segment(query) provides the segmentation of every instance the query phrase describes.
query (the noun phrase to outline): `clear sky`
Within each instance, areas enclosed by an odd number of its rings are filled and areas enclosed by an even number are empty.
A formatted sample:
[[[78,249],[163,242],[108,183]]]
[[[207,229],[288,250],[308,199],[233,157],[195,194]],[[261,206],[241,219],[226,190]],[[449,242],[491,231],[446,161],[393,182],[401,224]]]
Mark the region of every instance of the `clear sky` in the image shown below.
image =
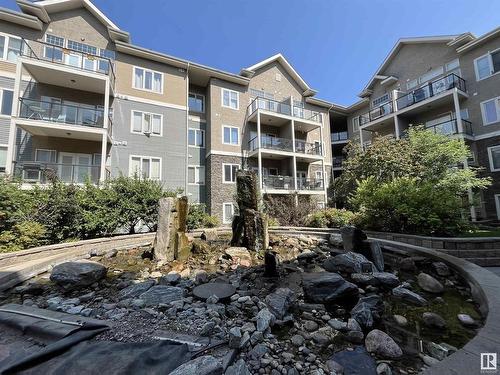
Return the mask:
[[[279,52],[283,54],[310,86],[318,91],[317,97],[345,105],[352,104],[399,37],[459,34],[468,31],[480,35],[500,25],[500,0],[414,0],[408,1],[384,0],[196,0],[94,0],[94,4],[122,29],[130,33],[134,44],[234,73]],[[17,9],[15,0],[0,0],[0,6]]]

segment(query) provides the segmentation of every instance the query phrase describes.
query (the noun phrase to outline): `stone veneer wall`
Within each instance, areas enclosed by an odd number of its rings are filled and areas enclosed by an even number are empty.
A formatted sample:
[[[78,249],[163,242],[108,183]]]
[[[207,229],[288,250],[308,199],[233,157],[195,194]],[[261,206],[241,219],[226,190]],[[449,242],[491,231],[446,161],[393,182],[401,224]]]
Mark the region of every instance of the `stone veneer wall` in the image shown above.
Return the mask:
[[[500,172],[491,172],[490,168],[488,152],[487,148],[493,146],[500,145],[500,137],[494,137],[481,140],[475,142],[476,144],[478,164],[482,167],[481,176],[492,178],[492,185],[485,190],[483,194],[485,208],[487,217],[485,218],[496,220],[497,216],[495,199],[494,194],[500,194]]]

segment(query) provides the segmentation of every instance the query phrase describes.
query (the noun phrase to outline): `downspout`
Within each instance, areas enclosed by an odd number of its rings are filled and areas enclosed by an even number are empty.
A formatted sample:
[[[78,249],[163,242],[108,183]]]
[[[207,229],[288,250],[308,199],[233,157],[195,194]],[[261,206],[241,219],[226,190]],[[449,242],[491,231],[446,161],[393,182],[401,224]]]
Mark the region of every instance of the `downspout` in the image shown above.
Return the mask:
[[[191,63],[187,62],[186,75],[186,154],[185,177],[185,186],[184,191],[185,189],[184,195],[188,197],[188,201],[189,203],[188,180],[188,176],[189,154],[189,75],[188,77],[190,64]]]

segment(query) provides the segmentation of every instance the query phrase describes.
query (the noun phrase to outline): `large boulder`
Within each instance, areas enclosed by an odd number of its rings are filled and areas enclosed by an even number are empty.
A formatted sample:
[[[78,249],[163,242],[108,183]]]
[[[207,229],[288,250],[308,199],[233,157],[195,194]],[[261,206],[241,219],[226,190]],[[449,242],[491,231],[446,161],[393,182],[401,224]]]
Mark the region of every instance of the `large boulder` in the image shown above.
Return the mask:
[[[418,294],[402,286],[400,286],[395,288],[391,291],[394,297],[402,299],[402,300],[419,306],[423,306],[427,304],[427,300]]]
[[[250,267],[252,264],[252,257],[248,249],[244,247],[230,247],[224,250],[225,254],[231,258],[233,265],[238,266]]]
[[[377,364],[374,358],[371,357],[363,346],[357,346],[354,350],[350,349],[349,350],[345,349],[334,354],[329,360],[337,363],[327,367],[331,368],[332,367],[338,369],[342,368],[344,374],[375,375],[376,373],[376,368]]]
[[[359,291],[357,286],[345,280],[343,277],[336,273],[324,272],[320,272],[318,273],[308,273],[303,275],[303,287],[305,298],[313,302],[320,303],[330,303],[348,297],[353,297],[358,295]]]
[[[221,362],[214,357],[209,355],[205,355],[192,360],[185,363],[175,369],[174,371],[170,372],[170,375],[186,375],[190,374],[203,375],[220,375],[224,372]]]
[[[347,253],[334,256],[326,259],[323,264],[324,269],[330,272],[341,272],[349,274],[354,273],[372,272],[376,272],[377,270],[373,263],[369,261],[366,257],[361,254],[353,252],[347,252]]]
[[[66,289],[71,289],[88,286],[104,278],[107,272],[107,268],[101,264],[93,261],[82,260],[80,261],[66,262],[55,266],[52,271],[50,277],[52,281]]]
[[[139,298],[145,302],[145,306],[155,306],[161,304],[168,304],[174,301],[181,300],[184,295],[184,290],[179,287],[161,285],[157,285],[152,287],[148,290],[140,295]]]
[[[424,312],[422,315],[422,320],[425,325],[431,328],[445,329],[447,325],[445,320],[439,315],[435,313],[429,312]]]
[[[397,358],[402,357],[403,353],[401,349],[397,343],[388,335],[384,332],[376,329],[369,332],[366,337],[365,342],[365,346],[368,352],[377,354],[383,357],[388,358]]]
[[[277,319],[283,319],[292,305],[295,299],[294,292],[288,288],[280,288],[272,293],[266,296],[265,301],[270,311],[274,314]]]
[[[149,289],[155,284],[154,280],[149,280],[142,282],[134,284],[133,284],[121,290],[119,294],[121,299],[134,298],[138,297],[140,295],[145,292]]]
[[[375,272],[371,273],[355,273],[351,274],[352,281],[358,284],[363,285],[367,285],[378,286],[380,285],[385,287],[392,288],[399,285],[400,281],[398,277],[392,273],[384,272]]]
[[[355,319],[363,328],[370,329],[373,325],[375,320],[379,320],[384,310],[384,304],[380,296],[376,295],[372,295],[360,298],[358,302],[351,311],[351,318]]]
[[[378,271],[383,272],[384,270],[384,259],[382,250],[379,242],[377,241],[371,241],[370,244],[370,253],[371,257],[370,258],[374,264]]]
[[[430,275],[422,272],[417,276],[418,285],[424,290],[431,293],[441,293],[445,290],[444,289],[443,285],[436,279]]]
[[[345,250],[349,252],[352,251],[360,251],[364,246],[363,241],[367,239],[366,234],[360,229],[353,226],[346,226],[341,228],[340,229],[340,233],[342,237],[343,245]]]

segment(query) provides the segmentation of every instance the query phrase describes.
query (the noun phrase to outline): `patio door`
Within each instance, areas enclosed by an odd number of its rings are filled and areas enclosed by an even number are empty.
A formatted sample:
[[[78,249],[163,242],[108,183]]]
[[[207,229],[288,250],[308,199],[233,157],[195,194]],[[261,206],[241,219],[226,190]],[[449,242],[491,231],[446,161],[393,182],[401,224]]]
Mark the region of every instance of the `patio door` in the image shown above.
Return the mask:
[[[296,172],[297,180],[297,186],[299,190],[301,190],[305,189],[307,176],[307,172],[303,171],[298,171]]]
[[[92,177],[92,154],[65,153],[61,152],[59,161],[60,165],[60,178],[63,182],[70,183],[84,183],[87,179]]]
[[[455,123],[451,121],[452,119],[452,114],[448,113],[432,120],[426,122],[426,128],[430,128],[430,130],[434,130],[435,133],[440,133],[446,135],[454,134],[455,130]]]

